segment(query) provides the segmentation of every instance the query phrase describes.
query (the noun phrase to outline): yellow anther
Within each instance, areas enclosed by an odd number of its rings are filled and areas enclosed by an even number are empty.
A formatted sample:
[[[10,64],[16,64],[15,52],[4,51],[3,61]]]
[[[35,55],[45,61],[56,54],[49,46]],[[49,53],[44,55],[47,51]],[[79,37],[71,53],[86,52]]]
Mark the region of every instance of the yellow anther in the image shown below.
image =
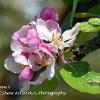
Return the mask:
[[[60,44],[62,39],[61,35],[56,33],[53,33],[52,39],[52,43],[53,43],[59,47]]]

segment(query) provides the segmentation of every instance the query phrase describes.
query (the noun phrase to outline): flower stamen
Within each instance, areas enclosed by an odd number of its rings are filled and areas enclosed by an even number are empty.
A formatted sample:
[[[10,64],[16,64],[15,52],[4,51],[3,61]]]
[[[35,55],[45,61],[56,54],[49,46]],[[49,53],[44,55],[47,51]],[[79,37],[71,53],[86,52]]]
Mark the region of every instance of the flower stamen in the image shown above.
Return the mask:
[[[60,44],[62,39],[61,35],[57,33],[53,33],[52,40],[52,44],[53,42],[56,46],[57,45],[58,48]]]

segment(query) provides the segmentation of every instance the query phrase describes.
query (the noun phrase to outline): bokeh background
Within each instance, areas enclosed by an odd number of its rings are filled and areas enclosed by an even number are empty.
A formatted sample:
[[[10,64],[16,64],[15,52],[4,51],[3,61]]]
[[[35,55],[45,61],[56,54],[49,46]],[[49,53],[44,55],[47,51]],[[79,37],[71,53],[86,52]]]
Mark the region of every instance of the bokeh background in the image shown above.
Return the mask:
[[[73,0],[0,0],[0,86],[9,85],[11,86],[11,90],[9,91],[14,91],[19,90],[19,87],[20,83],[16,75],[8,71],[4,68],[4,60],[5,60],[7,56],[11,54],[10,46],[9,45],[11,41],[11,37],[12,33],[19,29],[22,25],[28,24],[28,22],[32,20],[35,15],[39,15],[42,9],[47,6],[53,7],[57,10],[59,17],[59,22],[63,30],[67,29],[70,27],[68,23],[69,23],[68,18],[70,15],[71,10],[72,12]],[[95,95],[83,93],[78,92],[78,91],[73,89],[69,86],[65,84],[58,72],[57,71],[58,76],[57,77],[59,82],[56,90],[61,91],[66,91],[66,96],[46,96],[42,97],[30,96],[11,96],[3,95],[5,96],[0,96],[0,100],[42,100],[40,99],[47,100],[70,100],[90,100],[88,99],[95,100],[100,100],[100,96],[99,94]],[[88,40],[86,44],[85,42],[82,46],[82,47],[86,46],[85,47],[84,51],[87,55],[84,59],[90,63],[95,71],[100,72],[100,32],[98,32],[94,34],[96,35],[91,36],[91,39]],[[79,0],[82,1],[78,3],[76,10],[76,12],[89,13],[93,14],[93,17],[100,17],[100,1],[98,0]],[[77,16],[76,14],[76,18],[73,19],[73,24],[74,24],[79,21],[84,21],[88,20],[91,16],[89,16],[82,14],[84,15]],[[89,44],[88,46],[86,45]]]

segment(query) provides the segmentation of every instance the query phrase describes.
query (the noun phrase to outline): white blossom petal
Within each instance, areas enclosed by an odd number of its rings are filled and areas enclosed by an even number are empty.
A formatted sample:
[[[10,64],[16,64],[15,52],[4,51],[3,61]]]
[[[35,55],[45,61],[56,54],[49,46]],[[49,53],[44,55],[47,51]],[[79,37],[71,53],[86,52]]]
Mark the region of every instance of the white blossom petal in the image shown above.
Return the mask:
[[[37,85],[43,83],[44,80],[46,79],[51,80],[53,77],[55,73],[55,69],[54,68],[55,64],[55,60],[56,59],[52,58],[52,64],[49,66],[48,66],[46,70],[41,73],[40,74],[39,76],[35,81],[31,81],[30,84],[35,85]]]
[[[46,75],[49,80],[50,80],[54,77],[55,71],[55,58],[52,57],[51,60],[51,64],[47,67],[46,72],[47,72]]]
[[[67,41],[71,39],[77,35],[80,29],[80,27],[79,29],[80,23],[78,23],[70,30],[66,30],[62,35],[63,41]]]
[[[6,69],[14,73],[19,73],[23,70],[18,66],[20,65],[15,62],[14,61],[13,57],[10,57],[6,59],[4,65]]]
[[[21,51],[16,51],[12,53],[13,58],[14,57],[21,54]]]
[[[41,72],[39,76],[35,81],[31,81],[30,84],[35,85],[41,84],[47,77],[46,78],[46,73],[48,72],[44,71],[42,73]]]
[[[70,47],[69,44],[68,44],[63,41],[60,43],[59,49],[61,49],[61,50],[65,47]]]
[[[38,63],[40,59],[40,56],[39,55],[34,53],[34,55],[31,54],[29,57],[28,62],[29,66],[31,67],[33,71],[39,71],[37,70],[41,69],[41,67],[37,67],[39,66],[35,64]]]
[[[78,23],[70,30],[65,31],[62,35],[62,40],[60,45],[59,48],[60,49],[62,50],[64,47],[70,47],[74,45],[75,44],[76,36],[79,32],[80,28],[79,29],[80,23]]]
[[[17,41],[12,41],[10,46],[12,51],[21,51],[21,45],[19,45],[15,42]]]
[[[42,20],[43,19],[39,19],[38,18],[36,27],[38,34],[39,32],[39,37],[44,40],[51,41],[52,39],[52,35],[48,29],[47,26],[46,21]]]
[[[26,57],[22,55],[18,55],[14,57],[15,62],[20,64],[27,65],[28,65],[28,62]]]

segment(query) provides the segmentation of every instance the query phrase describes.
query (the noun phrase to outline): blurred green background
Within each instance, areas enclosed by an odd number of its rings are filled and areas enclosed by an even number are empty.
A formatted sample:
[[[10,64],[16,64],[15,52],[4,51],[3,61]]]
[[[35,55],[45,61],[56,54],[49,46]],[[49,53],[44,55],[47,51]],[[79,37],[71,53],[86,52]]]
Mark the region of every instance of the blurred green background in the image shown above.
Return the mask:
[[[72,9],[73,5],[73,0],[0,0],[0,86],[5,85],[11,85],[13,89],[17,89],[19,85],[18,81],[17,76],[10,72],[5,69],[3,63],[4,65],[4,60],[5,60],[7,56],[11,54],[10,46],[9,45],[11,41],[11,39],[12,33],[19,29],[21,26],[26,24],[33,19],[34,16],[39,14],[44,7],[48,6],[53,7],[57,10],[59,17],[60,21],[59,22],[61,26],[63,31],[69,28],[71,28],[71,25],[70,24],[73,18],[73,20],[72,25],[79,21],[87,21],[89,18],[94,17],[100,17],[100,1],[98,0],[79,0],[79,3],[75,5],[77,5],[76,9],[76,13],[80,15],[76,15],[76,17],[71,18],[71,13],[73,16],[74,10]],[[0,100],[35,100],[37,99],[42,100],[40,99],[47,100],[71,100],[90,100],[88,99],[95,100],[100,100],[100,95],[94,95],[83,93],[81,93],[73,89],[69,86],[65,84],[58,72],[56,72],[58,76],[57,77],[59,82],[56,90],[61,91],[66,91],[66,96],[46,96],[42,98],[43,97],[27,96],[18,96],[0,96]],[[84,52],[88,55],[82,59],[90,63],[95,71],[100,72],[100,49],[100,32],[98,32],[94,34],[96,35],[91,35],[87,41],[87,42],[82,44],[84,48],[85,46]],[[87,44],[90,44],[90,43],[92,44],[87,46]],[[84,14],[81,13],[86,13]]]

